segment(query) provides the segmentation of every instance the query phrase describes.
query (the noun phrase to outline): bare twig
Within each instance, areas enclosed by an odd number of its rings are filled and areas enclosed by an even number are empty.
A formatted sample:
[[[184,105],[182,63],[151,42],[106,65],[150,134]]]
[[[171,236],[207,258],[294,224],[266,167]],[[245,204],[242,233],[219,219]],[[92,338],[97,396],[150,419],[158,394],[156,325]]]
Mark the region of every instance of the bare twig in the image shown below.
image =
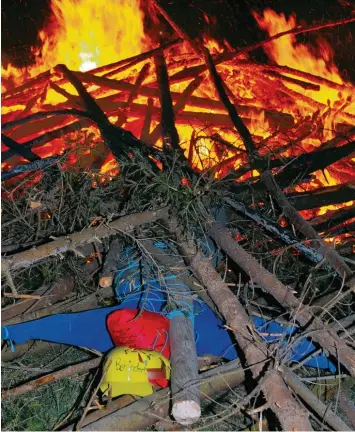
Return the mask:
[[[13,270],[26,267],[51,256],[55,256],[77,248],[86,243],[92,242],[97,239],[101,239],[119,233],[130,232],[133,228],[143,224],[153,222],[168,215],[168,208],[166,207],[155,211],[147,211],[125,216],[113,222],[106,224],[101,224],[100,226],[87,228],[79,232],[66,236],[45,244],[9,257],[2,257],[2,271]]]

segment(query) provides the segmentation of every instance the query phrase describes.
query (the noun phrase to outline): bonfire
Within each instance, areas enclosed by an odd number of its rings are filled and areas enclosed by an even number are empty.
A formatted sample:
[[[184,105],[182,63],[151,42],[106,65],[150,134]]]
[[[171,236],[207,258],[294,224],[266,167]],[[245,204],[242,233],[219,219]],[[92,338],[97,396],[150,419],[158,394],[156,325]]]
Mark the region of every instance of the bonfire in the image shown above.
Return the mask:
[[[140,430],[155,425],[160,430],[187,427],[208,427],[233,417],[238,427],[265,427],[299,431],[327,427],[339,431],[355,427],[347,385],[355,375],[353,292],[355,288],[354,266],[355,180],[355,85],[344,78],[333,61],[333,48],[321,37],[323,29],[334,29],[355,23],[354,15],[339,20],[300,25],[294,13],[289,18],[270,9],[251,13],[266,37],[262,42],[236,48],[205,33],[194,37],[162,2],[152,0],[141,6],[135,1],[106,1],[104,10],[94,1],[52,0],[53,19],[39,34],[42,44],[34,65],[22,70],[8,63],[2,72],[2,273],[3,280],[2,317],[6,379],[2,389],[8,428],[27,430],[46,427],[56,429],[68,427],[86,430]],[[108,400],[98,397],[108,366],[102,362],[107,350],[96,343],[81,346],[63,338],[33,336],[25,343],[16,342],[17,327],[42,317],[57,319],[60,313],[100,310],[125,302],[121,288],[125,282],[132,289],[138,273],[129,271],[138,261],[144,300],[138,304],[138,319],[149,307],[154,289],[167,295],[166,317],[170,319],[171,385],[139,400],[129,394]],[[202,352],[194,334],[199,324],[196,304],[203,304],[216,318],[237,354],[232,358],[221,352]],[[321,381],[342,407],[342,419],[324,394],[312,394],[312,382]],[[49,401],[68,376],[77,377],[63,386],[67,399],[54,414]],[[41,398],[43,417],[37,424],[29,407],[37,397]],[[300,358],[290,355],[301,340],[313,348]],[[318,44],[300,43],[296,35],[319,33]],[[252,54],[263,48],[269,61],[259,63]],[[16,411],[25,406],[29,417],[16,420]],[[279,326],[276,334],[264,329],[268,321]],[[113,26],[108,24],[119,8],[120,20]],[[317,369],[312,358],[331,366]],[[214,409],[200,402],[207,399],[215,403]],[[68,357],[66,344],[75,346]],[[40,364],[38,354],[49,361]],[[207,25],[212,18],[202,14]],[[60,364],[49,366],[59,356]],[[209,331],[205,322],[201,335]]]

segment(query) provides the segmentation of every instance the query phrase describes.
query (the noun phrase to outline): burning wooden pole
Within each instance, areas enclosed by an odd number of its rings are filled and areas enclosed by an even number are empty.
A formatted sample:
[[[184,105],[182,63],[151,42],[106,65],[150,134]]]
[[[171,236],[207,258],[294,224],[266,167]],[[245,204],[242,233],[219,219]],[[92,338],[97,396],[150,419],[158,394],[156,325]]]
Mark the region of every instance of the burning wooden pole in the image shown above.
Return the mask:
[[[351,288],[355,290],[355,279],[351,270],[349,267],[336,251],[328,246],[314,229],[289,202],[281,189],[276,182],[273,175],[268,169],[261,173],[261,180],[274,198],[284,213],[300,232],[310,239],[313,247],[320,252],[343,280],[350,279]],[[255,160],[260,159],[250,132],[239,115],[235,106],[231,104],[227,95],[223,87],[223,83],[219,75],[213,62],[212,58],[207,49],[204,50],[205,58],[214,84],[221,100],[225,105],[237,130],[240,134],[246,148],[251,166],[254,166]]]

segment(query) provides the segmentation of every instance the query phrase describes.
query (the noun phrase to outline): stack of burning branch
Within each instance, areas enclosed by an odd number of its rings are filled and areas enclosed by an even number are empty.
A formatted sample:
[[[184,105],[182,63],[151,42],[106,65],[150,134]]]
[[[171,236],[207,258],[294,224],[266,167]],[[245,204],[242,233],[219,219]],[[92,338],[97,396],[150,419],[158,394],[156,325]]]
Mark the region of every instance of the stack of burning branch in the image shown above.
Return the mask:
[[[119,206],[114,219],[83,221],[85,228],[73,233],[74,225],[58,239],[38,228],[26,241],[9,239],[3,246],[2,270],[7,285],[12,291],[5,296],[21,300],[4,308],[3,323],[8,324],[65,311],[79,311],[98,306],[97,297],[91,293],[75,303],[73,278],[64,278],[29,295],[21,293],[16,285],[17,273],[72,252],[79,258],[94,256],[84,271],[94,274],[101,270],[101,297],[113,297],[111,286],[115,270],[111,255],[118,251],[113,246],[107,254],[101,244],[103,239],[127,236],[143,245],[142,225],[158,223],[167,239],[173,239],[195,279],[189,286],[220,314],[244,355],[242,370],[235,361],[199,374],[202,360],[196,358],[191,319],[178,315],[171,323],[173,416],[181,425],[196,422],[201,415],[200,400],[213,397],[226,390],[239,386],[250,373],[249,394],[232,409],[235,413],[253,402],[258,407],[245,412],[254,420],[265,410],[272,409],[284,430],[312,430],[313,416],[335,430],[350,429],[339,417],[314,395],[293,371],[295,367],[282,360],[254,329],[250,314],[273,308],[302,329],[304,334],[337,363],[339,372],[355,377],[355,354],[352,334],[354,322],[347,307],[344,316],[337,316],[339,303],[350,301],[355,289],[353,261],[339,254],[339,249],[352,255],[355,206],[353,86],[286,66],[259,64],[249,59],[246,54],[286,36],[347,24],[355,18],[307,28],[296,28],[273,36],[262,43],[233,52],[210,53],[209,48],[190,38],[156,2],[156,8],[170,24],[179,38],[143,54],[86,72],[73,72],[62,64],[2,94],[2,143],[3,192],[14,205],[25,189],[34,189],[33,197],[42,196],[41,181],[49,167],[55,174],[73,171],[80,162],[89,175],[91,189],[110,187],[119,177],[128,180],[117,199]],[[138,430],[167,418],[160,426],[170,428],[168,390],[162,390],[137,402],[128,395],[112,402],[113,406],[85,417],[88,406],[79,422],[82,430]],[[133,209],[137,185],[156,179],[168,170],[169,177],[179,176],[175,191],[189,197],[203,232],[224,254],[224,278],[196,243],[187,215],[178,208],[181,203],[172,192],[159,200],[151,199],[152,209],[128,215],[127,209]],[[98,367],[102,358],[95,358],[7,390],[2,397],[19,396],[43,384]],[[282,245],[293,252],[293,259],[305,262],[310,273],[306,280],[287,285],[287,278],[277,277],[276,265],[283,256]],[[330,288],[319,293],[311,289],[312,271],[323,268],[334,278]],[[277,257],[270,265],[255,258],[254,234],[260,231],[267,245],[263,251]],[[173,267],[171,259],[153,250],[148,254],[156,262]],[[317,97],[325,90],[338,96],[336,102],[328,104]],[[4,213],[6,227],[28,216]],[[226,210],[226,220],[217,220],[212,209],[216,204]],[[247,289],[262,291],[251,300],[240,293],[242,285]],[[230,272],[245,280],[234,283],[225,281]],[[32,198],[31,207],[35,212],[39,198]],[[239,288],[237,293],[231,290],[232,284]],[[336,247],[328,239],[337,240]]]

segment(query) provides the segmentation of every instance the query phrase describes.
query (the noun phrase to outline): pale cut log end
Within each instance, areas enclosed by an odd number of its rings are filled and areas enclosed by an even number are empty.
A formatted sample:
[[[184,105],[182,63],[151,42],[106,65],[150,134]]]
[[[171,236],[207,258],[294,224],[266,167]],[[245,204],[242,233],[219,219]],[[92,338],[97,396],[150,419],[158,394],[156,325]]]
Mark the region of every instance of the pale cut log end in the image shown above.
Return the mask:
[[[201,413],[201,409],[200,405],[196,402],[187,400],[188,401],[180,401],[173,404],[172,413],[173,416],[177,422],[183,425],[189,425],[194,423],[200,419]]]
[[[113,276],[105,276],[100,278],[99,283],[102,288],[108,288],[112,286],[113,282]]]

